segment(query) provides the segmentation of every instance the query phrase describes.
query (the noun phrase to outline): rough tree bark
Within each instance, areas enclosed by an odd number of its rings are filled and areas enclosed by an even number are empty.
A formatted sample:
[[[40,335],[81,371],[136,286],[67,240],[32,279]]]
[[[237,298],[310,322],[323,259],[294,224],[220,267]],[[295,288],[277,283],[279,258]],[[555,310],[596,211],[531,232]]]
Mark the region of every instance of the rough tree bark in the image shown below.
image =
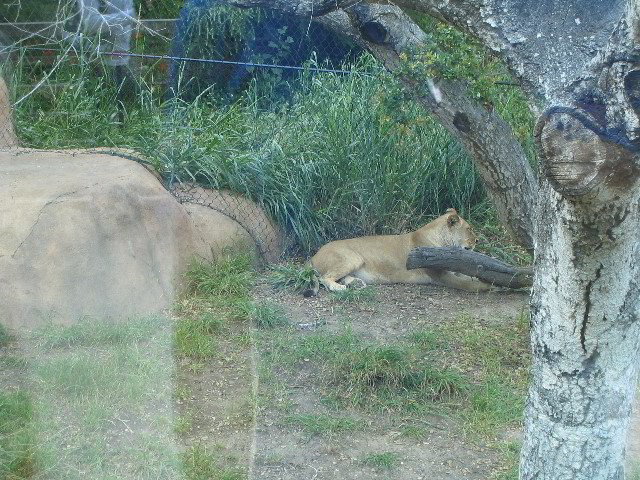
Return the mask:
[[[531,306],[533,360],[531,385],[525,417],[525,433],[520,466],[521,479],[622,479],[626,436],[637,376],[640,342],[640,248],[638,238],[640,223],[640,160],[638,150],[640,146],[640,0],[575,0],[571,2],[541,0],[395,0],[395,5],[431,14],[475,35],[505,60],[531,97],[531,104],[542,107],[535,134],[542,168],[537,188],[527,186],[533,177],[526,168],[512,168],[520,161],[515,152],[502,155],[490,119],[460,97],[455,85],[438,82],[429,89],[433,98],[423,98],[423,85],[405,77],[405,84],[467,145],[500,210],[502,221],[518,227],[518,212],[529,212],[531,223],[520,223],[534,241],[535,272]],[[418,45],[422,41],[410,22],[395,11],[375,17],[377,9],[389,8],[383,0],[362,3],[354,0],[228,0],[238,6],[267,6],[310,18],[326,16],[336,27],[360,37],[377,57],[393,70],[398,53],[412,44],[404,33],[410,32]],[[511,202],[532,203],[535,198],[536,208],[524,208]],[[528,245],[516,231],[515,238]]]
[[[447,271],[451,271],[478,278],[494,286],[517,289],[531,287],[533,279],[533,269],[529,267],[517,268],[480,253],[457,247],[419,247],[414,249],[409,253],[406,265],[406,269],[429,268]]]

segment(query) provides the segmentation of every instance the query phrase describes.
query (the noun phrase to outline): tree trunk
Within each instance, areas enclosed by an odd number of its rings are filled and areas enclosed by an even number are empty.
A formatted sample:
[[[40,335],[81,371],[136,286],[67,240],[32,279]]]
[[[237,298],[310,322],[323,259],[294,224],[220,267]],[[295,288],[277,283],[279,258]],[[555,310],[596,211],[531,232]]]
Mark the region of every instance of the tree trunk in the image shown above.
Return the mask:
[[[532,378],[525,418],[525,435],[521,458],[520,479],[623,479],[623,464],[628,426],[636,383],[639,345],[638,300],[640,293],[637,233],[639,229],[637,195],[626,206],[608,203],[595,212],[565,201],[547,183],[540,198],[534,285],[531,304],[533,361]],[[574,233],[567,236],[567,225]]]
[[[636,385],[640,339],[638,316],[640,304],[640,250],[638,232],[640,228],[638,176],[636,148],[620,140],[614,141],[582,115],[567,109],[553,109],[540,120],[537,137],[545,174],[541,180],[538,213],[534,288],[531,301],[533,359],[532,380],[525,418],[525,436],[521,459],[520,478],[525,479],[624,479],[623,464],[628,426]]]

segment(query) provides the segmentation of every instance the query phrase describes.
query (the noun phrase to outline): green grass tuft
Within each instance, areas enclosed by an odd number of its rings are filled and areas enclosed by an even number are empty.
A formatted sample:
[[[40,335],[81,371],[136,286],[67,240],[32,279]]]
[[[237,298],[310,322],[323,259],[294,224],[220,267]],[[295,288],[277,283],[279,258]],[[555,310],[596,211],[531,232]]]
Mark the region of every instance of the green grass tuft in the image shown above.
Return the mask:
[[[505,325],[501,323],[493,324],[462,314],[449,322],[412,333],[408,338],[422,351],[424,356],[440,363],[443,352],[471,380],[462,409],[457,413],[464,419],[464,429],[482,435],[493,435],[499,429],[505,426],[517,426],[522,421],[530,360],[527,316],[523,314]]]
[[[314,274],[314,270],[310,265],[306,264],[302,266],[291,263],[285,264],[276,264],[271,266],[269,274],[267,278],[268,283],[278,289],[289,290],[296,292],[301,292],[307,288],[312,284]]]
[[[397,466],[400,462],[400,457],[397,453],[391,452],[384,452],[380,453],[373,453],[366,456],[363,461],[364,464],[372,467],[378,470],[388,470],[393,468]]]
[[[13,355],[2,355],[0,358],[0,364],[4,367],[14,369],[19,371],[23,371],[27,369],[29,365],[29,361],[25,358]]]
[[[373,345],[365,343],[350,331],[338,334],[317,333],[301,336],[290,333],[279,336],[262,337],[262,342],[272,342],[263,346],[266,362],[277,364],[280,369],[295,371],[302,365],[312,365],[317,379],[329,396],[332,403],[353,405],[368,410],[415,410],[428,403],[465,394],[468,390],[468,382],[457,372],[426,360],[417,348],[394,345]]]
[[[217,318],[214,322],[210,321],[216,317],[212,314],[202,314],[194,318],[184,317],[177,320],[174,335],[174,345],[177,355],[194,359],[203,359],[212,357],[216,352],[216,340],[212,334],[219,331],[223,321]]]
[[[34,331],[32,336],[40,346],[53,349],[58,348],[117,345],[123,345],[135,343],[151,336],[164,321],[160,316],[150,316],[149,317],[133,318],[124,321],[118,320],[83,317],[74,324],[70,326],[51,324],[46,325]]]
[[[146,356],[141,350],[123,345],[100,351],[88,350],[74,350],[67,352],[63,355],[50,358],[45,362],[41,362],[35,369],[39,380],[50,389],[67,397],[71,397],[73,401],[87,399],[94,400],[100,402],[110,399],[118,399],[122,402],[140,400],[146,393],[147,384],[145,379],[151,378],[156,367],[151,359]]]
[[[444,336],[432,330],[423,330],[412,332],[409,337],[409,340],[420,348],[425,351],[445,351],[448,349],[449,345],[448,339]]]
[[[519,476],[519,463],[521,446],[519,442],[510,441],[502,443],[499,447],[503,460],[503,469],[496,478],[498,480],[518,480]],[[632,475],[630,480],[640,480]]]
[[[183,298],[178,304],[178,312],[180,316],[175,325],[174,340],[175,351],[179,356],[202,360],[214,356],[217,351],[217,336],[229,334],[230,322],[244,322],[257,315],[265,322],[278,322],[276,311],[267,306],[255,307],[251,303],[249,294],[255,279],[255,273],[251,266],[251,261],[248,255],[226,256],[217,262],[206,262],[198,261],[193,264],[186,274],[191,294]]]
[[[253,320],[256,326],[261,329],[268,329],[288,325],[289,321],[282,307],[269,302],[264,302],[255,306],[252,315]]]
[[[183,472],[185,480],[242,480],[246,478],[246,473],[238,468],[227,468],[219,466],[216,461],[216,457],[212,453],[208,452],[206,447],[200,444],[195,444],[186,451],[183,456]]]
[[[370,397],[374,397],[384,394],[394,394],[399,395],[412,392],[418,393],[423,399],[434,400],[458,395],[466,390],[467,386],[462,376],[455,371],[436,368],[418,361],[414,353],[410,350],[402,347],[392,346],[364,346],[344,353],[336,359],[334,369],[334,381],[343,389],[351,394],[353,399],[356,403],[367,402]]]
[[[236,255],[226,257],[221,260],[212,262],[196,261],[185,274],[190,291],[197,295],[221,297],[247,297],[255,276],[251,268],[251,260],[249,255]]]
[[[377,292],[374,287],[370,286],[363,288],[348,288],[344,290],[333,292],[331,298],[336,303],[350,304],[370,302],[376,299]]]
[[[174,432],[179,435],[183,435],[187,434],[190,430],[192,426],[192,418],[188,413],[179,417],[175,422],[174,428]]]
[[[10,334],[8,330],[4,325],[0,324],[0,348],[6,346],[14,340],[14,336]]]

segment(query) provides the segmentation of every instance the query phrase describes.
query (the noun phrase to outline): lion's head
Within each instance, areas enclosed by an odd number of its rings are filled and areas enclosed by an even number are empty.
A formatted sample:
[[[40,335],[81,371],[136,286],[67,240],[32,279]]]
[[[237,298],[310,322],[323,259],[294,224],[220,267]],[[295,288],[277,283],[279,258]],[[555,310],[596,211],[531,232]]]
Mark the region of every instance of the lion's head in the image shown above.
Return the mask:
[[[457,213],[455,209],[450,208],[442,215],[414,232],[414,240],[416,245],[431,246],[455,246],[467,248],[474,248],[476,240],[470,225],[461,217]]]

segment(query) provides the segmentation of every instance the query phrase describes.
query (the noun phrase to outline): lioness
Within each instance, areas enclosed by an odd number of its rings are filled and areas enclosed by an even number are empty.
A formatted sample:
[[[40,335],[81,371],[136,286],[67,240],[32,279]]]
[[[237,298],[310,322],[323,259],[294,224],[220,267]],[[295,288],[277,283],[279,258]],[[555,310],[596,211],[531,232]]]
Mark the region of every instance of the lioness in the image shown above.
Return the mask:
[[[411,249],[422,246],[428,247],[455,246],[471,248],[475,245],[475,237],[468,223],[458,215],[455,209],[448,209],[446,213],[417,230],[408,234],[396,235],[368,236],[330,242],[322,247],[311,259],[311,264],[319,278],[314,279],[314,285],[303,293],[307,297],[317,294],[320,282],[328,291],[339,291],[351,286],[361,288],[369,284],[400,283],[429,284],[434,283],[474,292],[490,289],[490,285],[475,278],[460,274],[423,268],[407,270],[406,265],[408,255]]]

